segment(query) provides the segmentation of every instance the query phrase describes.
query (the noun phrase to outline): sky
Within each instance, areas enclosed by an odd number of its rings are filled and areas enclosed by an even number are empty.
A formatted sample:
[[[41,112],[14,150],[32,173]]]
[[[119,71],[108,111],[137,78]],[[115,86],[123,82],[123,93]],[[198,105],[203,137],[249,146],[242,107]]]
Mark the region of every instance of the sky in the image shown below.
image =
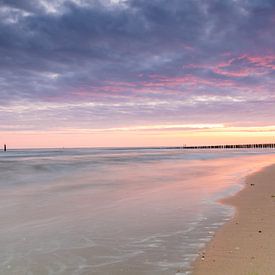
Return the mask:
[[[16,148],[35,147],[155,146],[263,142],[275,142],[275,0],[60,0],[0,0],[0,143]]]

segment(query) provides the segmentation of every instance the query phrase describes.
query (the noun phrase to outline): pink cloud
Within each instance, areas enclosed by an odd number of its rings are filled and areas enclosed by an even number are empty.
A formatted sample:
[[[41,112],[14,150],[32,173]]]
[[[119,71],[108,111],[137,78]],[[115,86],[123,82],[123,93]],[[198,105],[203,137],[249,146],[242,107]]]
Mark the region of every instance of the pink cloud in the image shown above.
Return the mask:
[[[231,57],[226,60],[220,61],[216,63],[190,64],[183,67],[187,68],[198,69],[205,69],[213,72],[219,75],[230,77],[234,77],[238,78],[252,76],[259,76],[267,74],[271,71],[275,69],[275,55],[268,55],[264,56],[258,55],[251,55],[245,54],[235,57]],[[226,57],[230,56],[230,53],[226,53]]]

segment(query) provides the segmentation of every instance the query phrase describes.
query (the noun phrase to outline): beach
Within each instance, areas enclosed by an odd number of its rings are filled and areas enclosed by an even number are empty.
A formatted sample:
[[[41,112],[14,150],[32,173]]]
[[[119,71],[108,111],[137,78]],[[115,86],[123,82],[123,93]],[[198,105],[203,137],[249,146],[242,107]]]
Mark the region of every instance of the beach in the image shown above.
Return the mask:
[[[152,275],[191,274],[193,264],[200,252],[212,239],[222,226],[232,219],[235,212],[233,206],[218,201],[238,193],[243,188],[245,176],[274,163],[274,151],[235,150],[189,151],[170,149],[149,149],[122,148],[92,149],[40,150],[10,150],[0,156],[0,221],[0,274],[11,275],[20,274],[87,275],[96,274],[113,275],[144,274]],[[267,229],[256,221],[257,228],[253,228],[252,236],[253,240],[259,240],[266,235]],[[256,183],[247,189],[257,193],[263,185]],[[241,251],[247,243],[234,245]],[[266,197],[272,202],[271,194],[267,193]],[[205,263],[209,262],[207,252]],[[252,256],[257,259],[258,255],[254,253]]]
[[[275,237],[274,233],[275,225],[274,213],[275,207],[275,165],[265,168],[247,177],[244,189],[236,195],[222,201],[222,203],[233,205],[236,209],[234,218],[223,226],[215,235],[213,239],[200,254],[195,264],[193,275],[205,275],[209,274],[213,275],[217,274],[230,275],[252,275],[275,274],[275,263],[274,259],[275,253]]]

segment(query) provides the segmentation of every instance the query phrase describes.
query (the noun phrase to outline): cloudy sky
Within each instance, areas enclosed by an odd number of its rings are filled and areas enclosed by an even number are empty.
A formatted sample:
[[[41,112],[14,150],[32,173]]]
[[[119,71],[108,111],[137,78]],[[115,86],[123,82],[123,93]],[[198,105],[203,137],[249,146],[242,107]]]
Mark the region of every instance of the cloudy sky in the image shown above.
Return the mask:
[[[275,141],[275,0],[81,0],[0,0],[0,143],[7,143],[14,147],[119,146],[170,145],[236,142],[264,142]]]

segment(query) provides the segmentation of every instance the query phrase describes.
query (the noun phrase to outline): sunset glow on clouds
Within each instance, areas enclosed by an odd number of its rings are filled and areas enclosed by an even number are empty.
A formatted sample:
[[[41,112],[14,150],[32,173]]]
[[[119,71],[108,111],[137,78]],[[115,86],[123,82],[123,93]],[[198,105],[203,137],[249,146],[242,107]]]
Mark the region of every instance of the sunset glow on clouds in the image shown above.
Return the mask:
[[[0,4],[0,132],[0,142],[10,143],[13,147],[104,146],[136,146],[196,144],[232,142],[273,142],[275,119],[275,1],[220,0],[215,1],[148,0],[89,0],[60,1],[2,0]]]

